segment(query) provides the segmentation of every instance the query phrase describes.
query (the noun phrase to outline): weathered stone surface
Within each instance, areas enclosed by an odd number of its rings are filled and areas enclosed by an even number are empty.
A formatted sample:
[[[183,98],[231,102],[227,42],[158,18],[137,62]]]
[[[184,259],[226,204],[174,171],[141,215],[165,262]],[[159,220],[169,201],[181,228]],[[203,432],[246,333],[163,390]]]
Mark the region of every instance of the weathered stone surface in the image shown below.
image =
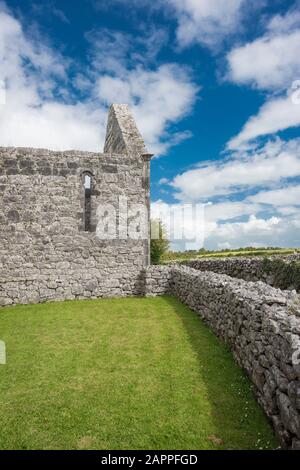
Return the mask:
[[[281,287],[276,284],[274,273],[266,273],[264,266],[265,259],[262,257],[227,257],[225,258],[206,258],[184,261],[183,264],[192,268],[204,271],[210,271],[221,274],[226,274],[232,277],[243,279],[247,281],[262,281],[275,287]],[[300,305],[299,296],[291,294],[289,302],[291,313],[300,316]],[[276,255],[267,258],[270,260],[274,260],[279,259],[288,265],[290,263],[294,261],[300,261],[300,254],[296,254],[285,256]],[[280,298],[276,298],[276,303],[280,302]],[[289,290],[293,290],[293,286],[290,286]],[[272,303],[272,298],[270,298],[268,302]]]
[[[262,282],[250,282],[211,272],[204,272],[187,267],[174,265],[167,267],[151,267],[146,270],[146,295],[173,294],[198,314],[229,346],[239,365],[244,368],[254,385],[258,399],[272,423],[283,448],[295,449],[299,447],[300,425],[300,384],[297,374],[300,369],[300,318],[290,313],[289,306],[290,292],[276,289]]]
[[[145,178],[149,178],[149,159],[144,158],[145,146],[127,106],[115,105],[110,112],[107,154],[74,151],[56,152],[43,149],[0,148],[0,276],[0,306],[22,303],[33,303],[41,301],[110,296],[119,296],[139,294],[141,288],[140,273],[149,263],[149,235],[132,240],[122,237],[112,240],[102,240],[96,237],[96,225],[102,221],[97,215],[99,205],[108,205],[119,214],[119,196],[127,198],[128,210],[138,205],[146,209],[149,205],[149,187],[144,184]],[[89,173],[92,178],[91,205],[91,232],[84,232],[85,203],[83,173]],[[136,233],[141,229],[136,225]],[[116,144],[122,140],[122,145]]]
[[[300,450],[300,440],[294,439],[293,438],[292,446],[292,450]]]
[[[291,401],[291,402],[296,409],[300,410],[300,381],[289,382],[287,389],[288,391],[288,395]]]
[[[130,154],[134,153],[143,154],[147,153],[144,142],[137,128],[134,120],[127,105],[121,104],[115,104],[111,106],[109,114],[104,151],[105,153]]]

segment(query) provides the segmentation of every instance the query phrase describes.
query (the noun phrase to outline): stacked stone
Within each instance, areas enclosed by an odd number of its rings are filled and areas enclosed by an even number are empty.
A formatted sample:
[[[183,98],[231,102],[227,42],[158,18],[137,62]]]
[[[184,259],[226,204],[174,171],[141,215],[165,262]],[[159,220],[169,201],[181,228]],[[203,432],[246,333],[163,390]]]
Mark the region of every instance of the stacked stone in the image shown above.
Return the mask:
[[[300,449],[300,312],[299,297],[295,292],[291,293],[270,287],[262,282],[247,282],[211,272],[200,272],[187,267],[173,267],[172,272],[172,293],[198,314],[213,330],[220,337],[228,344],[240,366],[244,368],[254,385],[258,399],[271,421],[283,447],[294,449]]]
[[[119,208],[119,197],[126,198],[129,220],[133,223],[139,219],[140,208],[147,209],[149,205],[149,155],[144,156],[145,148],[142,138],[126,105],[112,105],[109,115],[105,153],[96,153],[76,151],[52,151],[44,149],[16,148],[0,148],[0,306],[66,300],[132,295],[139,294],[144,287],[140,274],[149,263],[149,221],[145,220],[145,236],[128,238],[119,235],[119,226],[114,235],[101,238],[96,233],[97,225],[104,229],[108,223],[106,218],[98,216],[98,207],[107,208],[111,215],[115,214],[116,223],[122,219]],[[86,212],[84,182],[84,174],[89,174],[92,181],[90,207],[90,230],[85,232],[85,218]],[[136,234],[142,233],[141,223],[136,222]]]
[[[173,271],[167,266],[149,266],[145,271],[145,290],[144,294],[149,297],[154,296],[158,296],[162,295],[171,294],[171,283]]]
[[[250,258],[244,257],[227,257],[225,258],[206,258],[184,261],[182,264],[201,271],[211,271],[217,273],[224,274],[249,281],[263,281],[270,285],[277,287],[273,272],[266,273],[264,265],[265,259],[264,257],[255,257]],[[270,261],[278,259],[288,264],[294,261],[300,262],[300,254],[295,255],[281,256],[277,256],[267,257]],[[293,286],[288,286],[292,289],[293,289]]]

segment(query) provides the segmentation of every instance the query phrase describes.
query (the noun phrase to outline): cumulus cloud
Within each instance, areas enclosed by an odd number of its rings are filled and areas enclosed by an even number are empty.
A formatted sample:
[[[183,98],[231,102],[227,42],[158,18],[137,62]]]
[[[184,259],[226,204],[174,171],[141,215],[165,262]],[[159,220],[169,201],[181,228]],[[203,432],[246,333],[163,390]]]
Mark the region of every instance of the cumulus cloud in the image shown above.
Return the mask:
[[[178,23],[177,35],[178,43],[184,47],[194,43],[201,43],[209,47],[214,47],[222,42],[223,39],[239,29],[242,16],[242,7],[246,4],[245,0],[167,0],[170,5],[175,9]]]
[[[63,150],[73,148],[94,151],[102,151],[104,141],[107,115],[107,106],[113,102],[127,102],[132,106],[140,128],[146,139],[150,149],[162,153],[171,145],[176,145],[179,141],[189,137],[188,131],[173,135],[168,134],[168,125],[178,121],[191,109],[197,90],[184,67],[168,64],[158,67],[146,65],[157,52],[162,35],[157,32],[150,35],[149,44],[143,36],[141,44],[144,40],[146,53],[142,58],[127,53],[132,45],[131,40],[120,33],[116,33],[116,38],[110,38],[110,51],[114,50],[114,54],[110,54],[103,46],[98,36],[91,34],[91,39],[97,39],[93,47],[90,43],[91,57],[90,67],[74,63],[47,44],[47,40],[40,36],[30,36],[24,32],[22,25],[1,2],[0,15],[0,80],[5,81],[6,87],[5,105],[0,105],[0,144],[4,146],[19,146],[44,147]],[[79,102],[76,98],[76,87],[85,98]],[[71,84],[70,79],[76,68],[77,74]],[[123,46],[118,56],[116,44]],[[107,34],[104,41],[108,44]]]
[[[180,65],[169,63],[158,66],[147,66],[157,54],[165,38],[164,34],[158,30],[152,31],[149,36],[149,40],[142,39],[134,40],[131,36],[116,32],[104,30],[89,32],[88,38],[93,44],[92,60],[95,70],[101,72],[101,76],[97,80],[97,98],[105,104],[113,102],[125,102],[129,104],[136,118],[139,128],[149,147],[155,154],[164,154],[169,147],[175,145],[191,136],[188,130],[171,134],[167,131],[169,124],[176,122],[188,113],[194,104],[199,87],[195,85],[191,79],[190,70]],[[138,54],[133,46],[138,40],[142,52]]]
[[[277,217],[264,218],[251,215],[245,222],[237,222],[218,224],[208,226],[207,234],[205,244],[207,248],[221,248],[225,240],[226,248],[231,248],[251,246],[298,246],[300,239],[295,233],[293,227],[288,227],[286,222]],[[297,236],[292,235],[293,233]]]
[[[190,170],[176,176],[170,184],[175,191],[175,197],[180,200],[189,201],[197,201],[217,196],[223,196],[237,193],[252,188],[259,187],[279,182],[285,178],[295,177],[300,175],[300,140],[296,139],[286,142],[279,139],[268,143],[260,148],[254,148],[243,153],[233,154],[225,161],[220,160],[201,165],[197,168]]]
[[[228,201],[211,204],[205,206],[205,218],[206,222],[212,223],[217,222],[227,222],[247,216],[251,216],[259,213],[262,209],[262,205],[246,200],[242,200],[240,201]]]
[[[270,99],[260,109],[257,115],[251,117],[244,126],[239,134],[230,140],[227,146],[230,149],[238,149],[246,143],[259,137],[276,133],[286,129],[300,126],[300,103],[297,103],[293,98],[293,94],[287,96]]]
[[[169,206],[161,201],[153,202],[151,207],[152,217],[160,218],[169,232],[172,249],[182,251],[189,249],[198,249],[204,246],[208,249],[218,249],[254,246],[258,247],[267,246],[298,247],[300,243],[300,234],[299,230],[300,224],[300,209],[295,208],[278,216],[263,216],[257,214],[262,210],[259,205],[249,203],[245,201],[233,203],[218,204],[204,207],[204,216],[195,221],[195,210],[186,210],[183,216],[183,204],[174,204]],[[233,220],[236,216],[243,215],[243,220]],[[170,223],[170,212],[173,216]],[[225,215],[221,212],[225,209]],[[176,225],[176,232],[173,231]]]
[[[204,217],[195,222],[195,213],[191,210],[186,210],[183,218],[182,213],[182,205],[171,205],[171,211],[174,215],[173,222],[177,227],[176,234],[182,234],[182,238],[174,237],[171,231],[171,249],[182,251],[189,249],[198,249],[202,247],[209,249],[215,249],[234,248],[252,246],[256,247],[269,246],[296,247],[300,246],[300,208],[292,207],[288,210],[283,210],[282,214],[266,216],[258,215],[261,210],[260,206],[244,201],[240,203],[227,203],[227,208],[222,204],[218,204],[204,207]],[[168,229],[170,226],[170,207],[160,201],[156,201],[151,205],[152,216],[160,218]],[[234,220],[234,215],[238,216],[239,214],[243,215],[242,220]],[[227,214],[221,214],[225,207]],[[224,220],[227,215],[228,219]]]
[[[6,91],[5,104],[0,107],[0,143],[4,146],[46,147],[53,149],[63,149],[73,148],[93,150],[100,150],[102,143],[101,126],[104,130],[105,116],[104,110],[97,110],[88,104],[74,104],[62,101],[58,98],[57,88],[59,84],[62,93],[66,93],[65,85],[67,81],[68,63],[58,52],[54,52],[48,45],[37,38],[31,38],[26,36],[19,21],[14,18],[10,12],[2,7],[0,14],[0,68],[1,78],[6,82]]]
[[[298,48],[300,37],[300,13],[292,10],[285,15],[275,15],[267,22],[264,36],[231,51],[228,56],[228,75],[233,82],[247,85],[273,93],[266,104],[262,106],[257,115],[250,118],[238,136],[232,139],[228,146],[229,153],[221,160],[199,164],[194,168],[177,175],[172,181],[163,182],[173,190],[173,195],[179,202],[172,205],[180,211],[184,204],[215,201],[204,208],[205,218],[202,230],[205,234],[205,247],[210,248],[225,248],[244,246],[299,246],[300,240],[299,228],[300,224],[299,186],[297,182],[300,175],[300,139],[285,142],[278,138],[261,145],[254,142],[258,137],[275,134],[282,130],[300,125],[300,109],[290,91],[286,93],[296,79],[300,78],[300,66]],[[177,37],[180,44],[186,46],[197,42],[213,48],[222,42],[227,35],[237,30],[244,11],[242,2],[223,3],[228,12],[232,8],[231,17],[223,20],[222,2],[200,2],[169,0],[177,12],[178,24]],[[183,221],[177,218],[177,225],[183,224],[196,237],[194,215],[190,210],[190,217]],[[184,250],[189,248],[185,240],[173,240],[173,248]],[[156,215],[160,204],[154,203],[153,210]],[[161,214],[163,220],[167,221],[167,210]],[[226,25],[227,30],[223,32],[222,25]]]
[[[125,72],[121,77],[116,77],[108,75],[104,75],[98,79],[98,84],[99,98],[107,103],[119,101],[129,103],[138,123],[140,129],[150,149],[155,153],[163,154],[176,138],[176,144],[190,136],[190,132],[185,132],[171,136],[165,132],[169,123],[175,122],[189,111],[193,105],[195,94],[195,87],[190,83],[188,74],[181,68],[172,64],[168,64],[160,67],[156,70],[145,70],[141,68]]]
[[[297,228],[300,220],[300,187],[298,182],[300,175],[300,139],[294,139],[287,142],[277,139],[262,146],[250,148],[246,151],[232,154],[224,161],[209,162],[176,176],[169,184],[174,191],[173,195],[179,200],[178,207],[190,203],[196,205],[200,203],[211,201],[204,209],[205,214],[203,231],[205,235],[205,247],[213,249],[226,247],[253,246],[297,246],[300,242],[300,235]],[[184,240],[176,242],[172,247],[183,250],[187,248]],[[191,220],[183,223],[192,228],[193,214]]]
[[[296,90],[300,87],[300,57],[299,53],[300,33],[300,12],[293,8],[284,15],[276,15],[272,17],[267,25],[265,35],[240,47],[234,49],[227,55],[228,65],[228,76],[234,83],[249,85],[253,87],[271,92],[276,91],[277,96],[269,97],[268,101],[263,105],[255,116],[250,117],[239,134],[228,143],[228,149],[236,149],[248,142],[262,136],[274,134],[289,128],[300,126],[300,103],[299,94]]]
[[[261,191],[254,195],[249,197],[249,200],[256,203],[261,203],[270,205],[275,206],[287,206],[300,205],[300,185],[291,185],[289,186],[285,186],[274,190],[266,191]]]
[[[277,89],[281,88],[288,89],[294,80],[300,77],[300,57],[299,52],[300,32],[300,28],[292,32],[287,31],[277,34],[277,29],[254,41],[243,46],[232,50],[227,56],[229,69],[229,78],[236,83],[243,84],[249,84],[261,89]]]
[[[243,84],[267,91],[276,92],[276,96],[270,97],[267,102],[263,105],[255,116],[250,117],[239,134],[232,139],[228,145],[229,150],[239,148],[246,143],[259,137],[276,133],[280,131],[300,125],[300,104],[299,93],[294,92],[300,85],[300,56],[298,51],[300,40],[300,12],[294,9],[289,11],[284,15],[276,15],[272,17],[267,25],[266,33],[261,37],[240,47],[234,49],[227,55],[228,65],[228,78],[238,84]]]
[[[266,246],[299,247],[300,243],[300,234],[299,230],[300,224],[299,211],[294,213],[286,214],[281,217],[273,217],[266,218],[254,216],[250,216],[248,220],[244,222],[239,222],[220,224],[216,224],[207,234],[205,244],[207,248],[220,248],[223,243],[227,243],[227,248],[231,248],[251,246],[255,246],[259,247]]]
[[[296,0],[296,5],[288,11],[285,15],[280,14],[274,15],[269,21],[267,28],[271,33],[283,33],[290,32],[300,27],[300,17],[299,4],[299,0]]]

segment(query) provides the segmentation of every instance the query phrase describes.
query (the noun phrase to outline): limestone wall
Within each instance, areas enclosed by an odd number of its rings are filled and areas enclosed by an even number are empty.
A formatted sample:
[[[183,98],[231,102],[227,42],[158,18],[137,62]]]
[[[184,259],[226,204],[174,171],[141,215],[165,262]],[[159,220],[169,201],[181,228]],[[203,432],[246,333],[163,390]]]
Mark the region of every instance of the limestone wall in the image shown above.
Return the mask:
[[[139,272],[148,263],[148,240],[128,240],[124,239],[104,240],[96,238],[96,208],[101,204],[109,204],[118,212],[119,196],[127,196],[129,204],[146,204],[145,174],[145,162],[141,159],[80,152],[51,152],[46,150],[4,148],[0,150],[0,305],[81,298],[127,295],[139,292]],[[92,174],[92,232],[84,232],[84,193],[82,173],[87,171]]]
[[[171,294],[171,283],[173,274],[173,270],[167,266],[150,266],[144,270],[144,295],[149,296],[147,297]]]
[[[211,271],[217,273],[224,274],[249,281],[263,281],[275,287],[281,287],[274,272],[265,270],[265,257],[254,257],[250,258],[244,257],[227,257],[225,258],[206,258],[184,261],[182,264],[201,271]],[[300,255],[291,255],[287,256],[278,256],[268,257],[268,260],[272,261],[276,260],[280,260],[284,263],[289,264],[294,261],[300,262]],[[285,287],[293,289],[296,286],[291,285]],[[272,269],[272,262],[270,266]]]
[[[168,267],[169,273],[164,270],[162,277],[160,267],[147,270],[147,295],[161,294],[165,287],[165,293],[172,293],[200,316],[229,346],[240,366],[244,368],[255,387],[258,400],[270,419],[283,447],[287,448],[300,449],[300,307],[299,296],[294,292],[283,291],[273,288],[262,282],[249,282],[210,272],[202,272],[183,266]]]
[[[0,148],[0,306],[21,303],[35,303],[45,301],[139,294],[144,287],[141,272],[149,263],[149,218],[147,210],[149,206],[149,154],[144,154],[145,147],[127,105],[114,105],[110,108],[105,154],[74,151],[58,152],[42,149]],[[87,201],[85,196],[84,183],[85,173],[91,177],[92,185]],[[89,207],[91,211],[87,219],[85,215]],[[88,228],[85,219],[89,221]],[[100,206],[103,210],[99,213]]]

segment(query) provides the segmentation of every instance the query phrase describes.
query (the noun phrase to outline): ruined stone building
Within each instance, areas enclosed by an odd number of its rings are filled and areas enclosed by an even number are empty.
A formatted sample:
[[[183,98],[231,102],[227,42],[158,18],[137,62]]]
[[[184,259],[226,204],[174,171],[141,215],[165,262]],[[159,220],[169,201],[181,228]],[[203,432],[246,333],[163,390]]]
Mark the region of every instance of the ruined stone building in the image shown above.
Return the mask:
[[[283,448],[300,450],[300,298],[296,291],[276,289],[267,283],[275,283],[263,268],[264,260],[199,260],[164,266],[149,266],[149,195],[150,157],[126,105],[112,105],[109,114],[104,154],[73,151],[60,152],[38,149],[0,148],[0,306],[56,300],[133,295],[173,295],[198,314],[229,347],[239,365],[247,372],[259,401],[271,422]]]
[[[149,264],[149,203],[150,155],[146,150],[143,140],[126,105],[112,105],[109,113],[104,153],[94,153],[78,151],[51,151],[43,149],[15,148],[0,148],[0,305],[70,299],[139,294],[143,288],[142,269]],[[115,214],[118,226],[115,231],[109,220],[111,213]],[[137,237],[127,235],[128,226],[137,233]],[[145,209],[145,215],[140,224],[141,210],[136,210],[138,206]],[[107,237],[99,236],[98,232],[107,233]],[[99,207],[104,209],[99,215]],[[120,212],[120,200],[123,208]]]

